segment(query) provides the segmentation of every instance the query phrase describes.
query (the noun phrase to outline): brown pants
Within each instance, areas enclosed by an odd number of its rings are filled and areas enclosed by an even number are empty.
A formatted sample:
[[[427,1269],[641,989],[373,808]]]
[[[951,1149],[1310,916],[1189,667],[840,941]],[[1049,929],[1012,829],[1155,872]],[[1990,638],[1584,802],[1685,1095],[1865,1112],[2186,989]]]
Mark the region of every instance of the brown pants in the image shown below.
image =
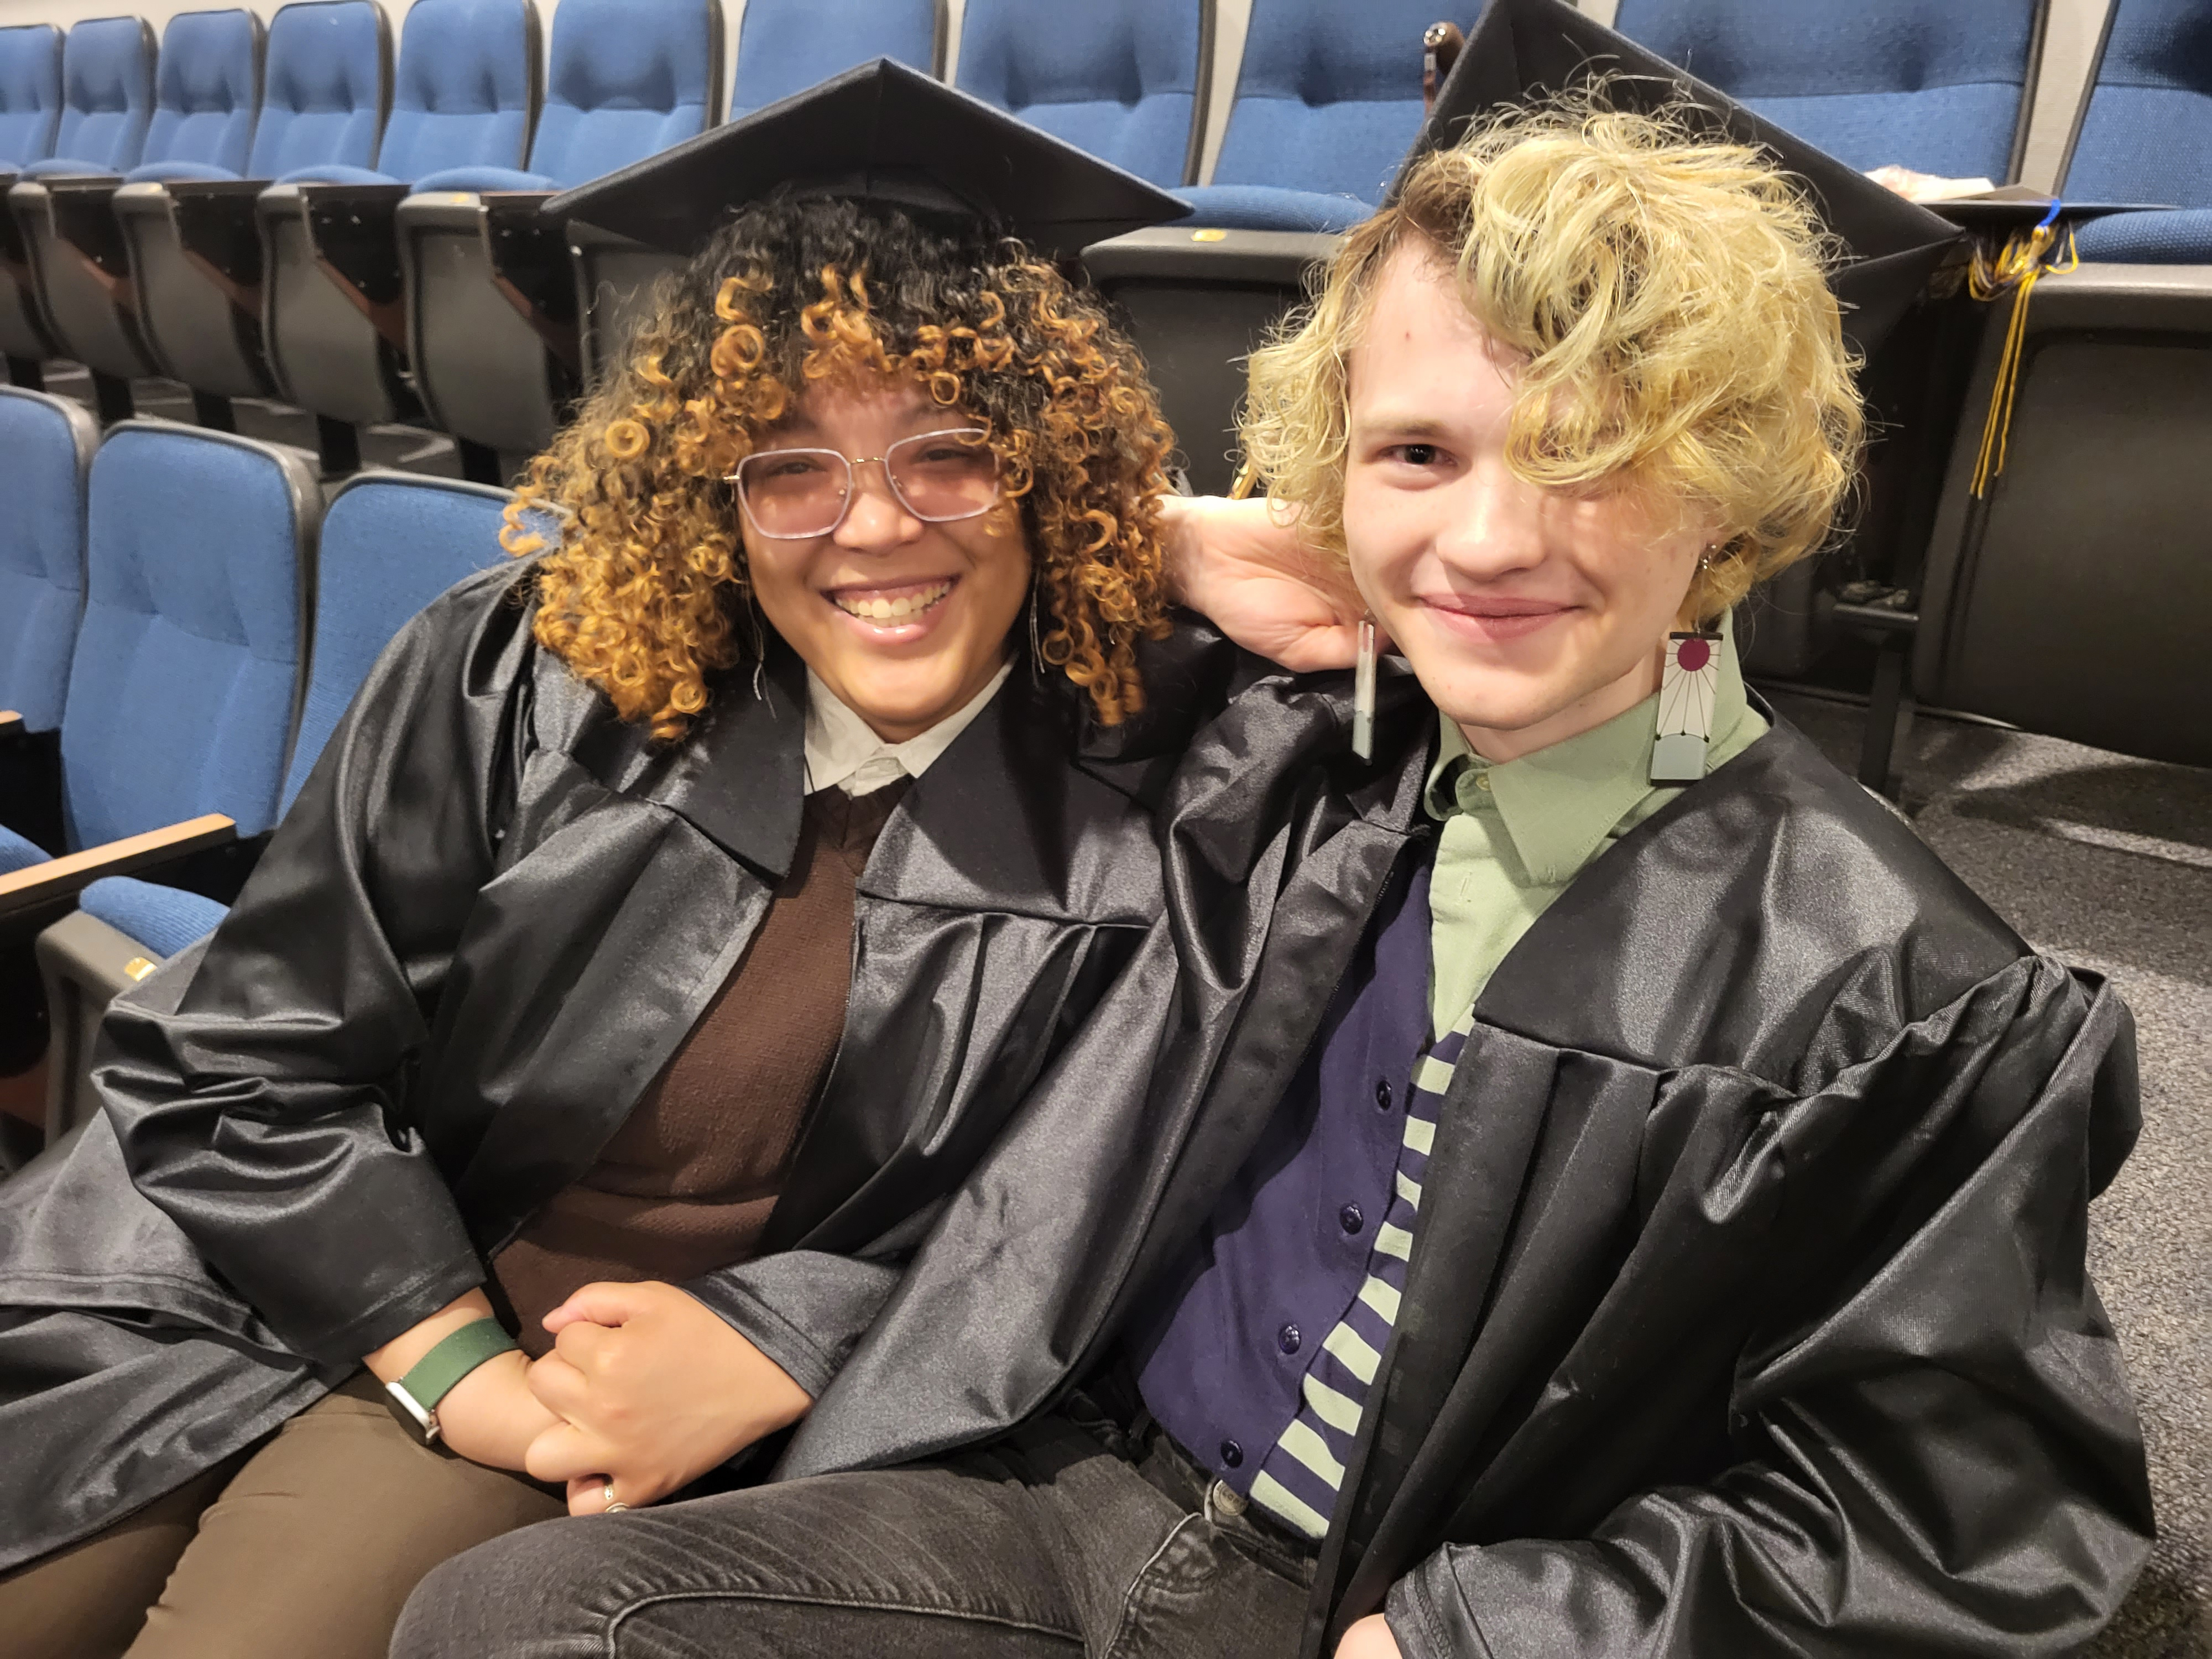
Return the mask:
[[[401,1607],[417,1582],[441,1562],[495,1535],[566,1513],[561,1498],[524,1476],[479,1466],[423,1443],[365,1371],[253,1449],[92,1537],[0,1577],[0,1630],[9,1659],[383,1659]]]

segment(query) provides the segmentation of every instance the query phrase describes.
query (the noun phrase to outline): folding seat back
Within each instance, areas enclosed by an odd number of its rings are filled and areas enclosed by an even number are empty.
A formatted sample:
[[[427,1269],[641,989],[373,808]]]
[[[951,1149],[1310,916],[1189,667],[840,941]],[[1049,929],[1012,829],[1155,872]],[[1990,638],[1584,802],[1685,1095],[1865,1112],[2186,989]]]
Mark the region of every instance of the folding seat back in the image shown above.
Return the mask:
[[[2154,202],[2187,208],[2212,207],[2212,12],[2202,0],[2114,0],[2092,94],[2082,117],[2065,176],[2066,194],[2084,200]]]
[[[1212,0],[1123,0],[1117,4],[1040,7],[1026,0],[968,0],[963,17],[957,76],[960,88],[1156,184],[1174,186],[1196,179],[1201,137],[1197,88],[1211,58],[1213,13]],[[1419,31],[1412,37],[1413,92],[1419,106]]]
[[[498,541],[509,492],[494,488],[394,472],[356,474],[332,496],[323,520],[317,557],[317,592],[310,678],[282,791],[281,808],[289,810],[337,726],[385,647],[410,618],[455,583],[507,557]]]
[[[163,32],[158,60],[155,105],[133,179],[236,176],[247,162],[258,107],[263,64],[263,26],[258,15],[243,9],[180,13],[172,18]]]
[[[519,167],[527,155],[539,91],[539,15],[532,0],[417,0],[403,26],[396,93],[376,164],[379,173],[410,182],[438,170],[467,167]]]
[[[0,501],[8,504],[0,516],[0,710],[14,710],[31,732],[52,731],[61,725],[70,659],[84,595],[84,479],[97,440],[97,428],[81,404],[14,387],[0,387]]]
[[[137,17],[118,16],[82,21],[69,30],[63,57],[64,105],[51,160],[24,169],[29,176],[52,172],[122,173],[138,164],[153,111],[155,43],[150,27]]]
[[[368,167],[375,157],[389,93],[389,56],[381,13],[373,0],[297,0],[277,9],[268,27],[262,102],[243,175],[255,179],[277,179],[308,166]],[[430,9],[435,0],[426,0],[416,10]]]
[[[1352,10],[1329,0],[1253,0],[1246,43],[1224,141],[1211,181],[1215,185],[1267,185],[1376,203],[1423,123],[1422,38],[1428,26],[1442,18],[1468,25],[1480,8],[1471,0],[1371,0]]]
[[[2016,177],[2024,149],[2032,86],[2040,53],[2049,0],[1863,0],[1849,7],[1778,4],[1776,0],[1622,0],[1613,24],[1619,31],[1814,145],[1863,171],[1893,162],[1945,177],[1986,177],[2000,184]]]
[[[563,187],[585,182],[695,136],[717,120],[720,99],[721,13],[718,0],[562,0],[554,16],[545,98],[531,149],[530,171],[541,178],[520,188]]]
[[[0,28],[0,170],[10,170],[48,157],[52,151],[62,111],[62,34],[51,22]]]
[[[308,457],[282,447],[155,422],[130,421],[113,427],[92,462],[88,495],[87,600],[72,663],[61,742],[69,837],[73,847],[92,846],[212,812],[226,813],[246,838],[271,827],[303,682],[302,634],[321,499]]]
[[[942,0],[748,0],[743,9],[729,119],[780,100],[875,57],[890,57],[933,76],[943,73],[946,12]],[[977,9],[971,4],[968,13],[971,32]]]

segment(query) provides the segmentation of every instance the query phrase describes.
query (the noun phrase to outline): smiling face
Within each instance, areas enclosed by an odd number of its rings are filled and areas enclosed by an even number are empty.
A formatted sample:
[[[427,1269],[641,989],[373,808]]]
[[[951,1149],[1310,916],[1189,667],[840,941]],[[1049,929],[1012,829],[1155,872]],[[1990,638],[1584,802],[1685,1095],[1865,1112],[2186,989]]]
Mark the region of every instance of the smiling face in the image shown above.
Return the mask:
[[[1662,515],[1630,489],[1577,496],[1521,479],[1506,462],[1516,360],[1486,335],[1458,298],[1448,268],[1419,240],[1408,240],[1377,273],[1366,329],[1349,356],[1349,442],[1342,501],[1345,539],[1352,574],[1378,623],[1405,653],[1426,691],[1486,759],[1508,761],[1599,725],[1657,690],[1664,636],[1676,627],[1711,527],[1684,515]]]
[[[1031,559],[1018,514],[1002,506],[975,517],[940,523],[918,520],[890,489],[880,463],[854,466],[854,493],[843,520],[830,533],[799,539],[768,538],[742,512],[743,536],[754,595],[764,617],[831,690],[887,742],[905,741],[959,710],[987,685],[1002,662],[1030,589]],[[810,448],[836,450],[854,461],[881,456],[902,439],[975,424],[967,416],[937,404],[910,381],[877,381],[856,387],[817,386],[799,398],[795,414],[761,436],[758,449]]]

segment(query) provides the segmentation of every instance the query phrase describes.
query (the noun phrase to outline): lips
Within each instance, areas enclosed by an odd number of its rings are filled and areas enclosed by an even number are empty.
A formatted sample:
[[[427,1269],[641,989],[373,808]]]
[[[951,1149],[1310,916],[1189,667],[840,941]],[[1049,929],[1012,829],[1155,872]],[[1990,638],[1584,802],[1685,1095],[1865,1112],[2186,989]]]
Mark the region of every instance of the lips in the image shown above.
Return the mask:
[[[1455,595],[1447,598],[1419,601],[1448,633],[1472,641],[1493,644],[1523,638],[1572,613],[1574,606],[1547,601],[1498,598],[1468,599]]]
[[[847,614],[862,621],[895,625],[915,622],[943,601],[957,585],[951,578],[923,582],[833,589],[825,595],[832,603]]]

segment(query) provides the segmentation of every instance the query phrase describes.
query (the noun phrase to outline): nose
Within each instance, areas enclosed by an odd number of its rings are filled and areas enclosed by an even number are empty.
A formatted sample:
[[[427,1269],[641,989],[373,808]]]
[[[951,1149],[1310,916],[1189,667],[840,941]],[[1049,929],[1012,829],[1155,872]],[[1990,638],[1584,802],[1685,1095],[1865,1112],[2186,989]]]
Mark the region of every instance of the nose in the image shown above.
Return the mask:
[[[1540,563],[1544,556],[1545,490],[1515,474],[1500,454],[1483,457],[1449,489],[1436,492],[1441,517],[1432,542],[1437,554],[1454,570],[1474,580],[1487,580]]]
[[[872,460],[853,466],[854,492],[844,516],[832,535],[838,546],[857,552],[889,550],[909,543],[921,533],[923,526],[891,490],[884,466],[880,460]]]

